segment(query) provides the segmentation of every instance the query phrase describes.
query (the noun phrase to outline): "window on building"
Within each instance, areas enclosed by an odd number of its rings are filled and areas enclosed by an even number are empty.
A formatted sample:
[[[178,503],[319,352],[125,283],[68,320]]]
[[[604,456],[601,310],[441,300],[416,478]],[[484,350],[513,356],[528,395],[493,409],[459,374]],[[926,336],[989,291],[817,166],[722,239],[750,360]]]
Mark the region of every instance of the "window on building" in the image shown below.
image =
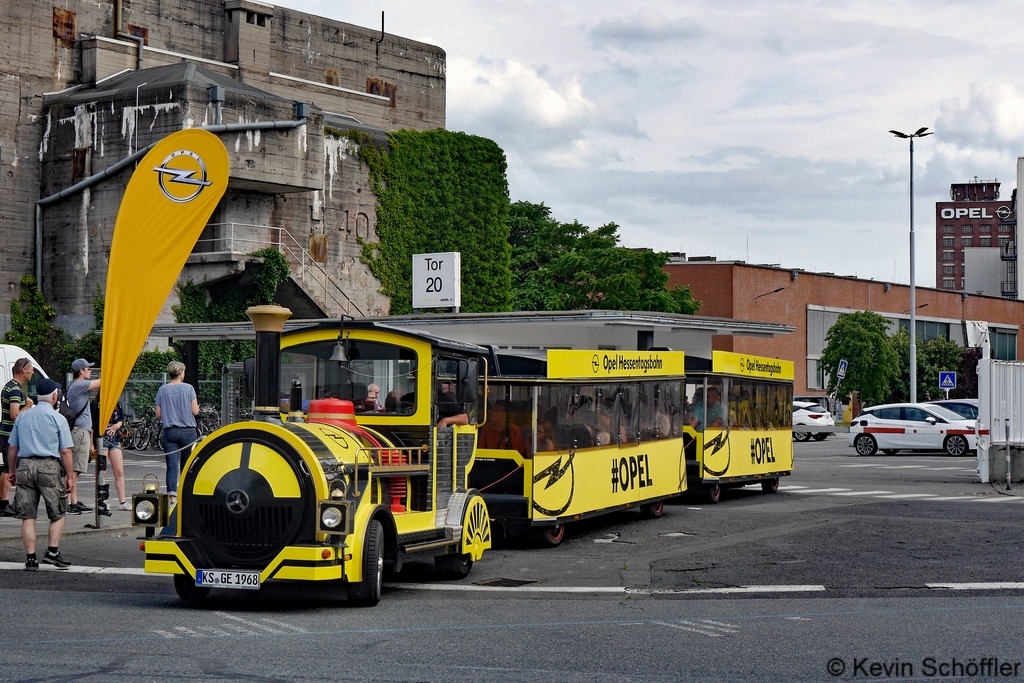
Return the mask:
[[[998,232],[1001,233],[1007,233],[1011,232],[1011,227],[1013,226],[1006,224],[1000,224],[998,228]]]
[[[943,234],[955,234],[955,226],[953,225],[943,225],[942,230]]]
[[[999,237],[998,239],[998,243],[1000,247],[1003,247],[1008,245],[1009,241],[1009,237]]]
[[[949,340],[949,323],[916,320],[917,336],[918,339],[927,341],[940,338]],[[909,319],[900,319],[900,330],[909,330]],[[943,279],[943,287],[947,289],[947,280],[949,283],[948,288],[955,288],[955,279]]]
[[[961,267],[961,275],[966,275],[966,266],[964,263]]]
[[[942,283],[942,287],[945,289],[953,289],[955,286],[955,278],[943,278]]]
[[[954,261],[954,252],[950,250],[951,251],[943,251],[942,254],[943,261]]]
[[[961,289],[966,289],[965,280],[965,278],[961,278]]]
[[[943,238],[943,242],[942,247],[955,247],[955,238],[951,237],[947,238]]]
[[[951,265],[943,265],[943,275],[955,275],[955,265],[949,264]]]
[[[962,225],[961,228],[961,234],[973,234],[973,226],[971,225]]]
[[[990,234],[991,232],[991,224],[982,224],[984,225],[980,225],[979,229],[980,233],[985,234]]]
[[[1016,360],[1016,332],[995,330],[990,333],[992,357],[999,360]]]
[[[979,240],[979,246],[984,247],[991,247],[992,243],[991,242],[991,237],[981,237]]]
[[[973,237],[963,237],[961,240],[961,245],[964,247],[973,247]]]
[[[960,260],[962,263],[965,259],[965,255],[964,251],[961,251],[960,254]]]

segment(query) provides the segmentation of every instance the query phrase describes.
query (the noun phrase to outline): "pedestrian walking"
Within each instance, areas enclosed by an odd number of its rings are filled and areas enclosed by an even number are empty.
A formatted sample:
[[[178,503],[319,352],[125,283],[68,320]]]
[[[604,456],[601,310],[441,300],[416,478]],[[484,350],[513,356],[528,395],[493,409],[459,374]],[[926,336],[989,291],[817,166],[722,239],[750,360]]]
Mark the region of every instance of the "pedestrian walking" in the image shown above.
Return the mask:
[[[172,504],[176,502],[177,486],[181,468],[191,451],[191,445],[197,440],[196,422],[195,417],[200,412],[196,392],[192,386],[184,382],[185,365],[178,361],[173,361],[167,365],[167,373],[170,378],[169,383],[160,387],[155,398],[155,413],[157,418],[161,420],[163,427],[161,442],[165,455],[167,469],[166,488]]]
[[[68,508],[67,490],[73,465],[72,452],[73,439],[66,420],[55,409],[60,385],[46,377],[37,384],[37,405],[19,414],[11,432],[8,449],[11,460],[13,484],[17,485],[15,518],[22,520],[22,538],[26,553],[26,571],[38,570],[39,562],[36,555],[36,520],[40,497],[44,502],[49,520],[47,549],[41,561],[66,570],[71,564],[62,557],[59,547]]]
[[[92,432],[93,428],[91,412],[88,408],[89,402],[89,392],[99,389],[100,379],[91,380],[93,363],[88,362],[83,357],[72,362],[73,380],[67,390],[68,405],[78,414],[71,432],[73,441],[73,467],[68,473],[70,482],[68,494],[70,498],[69,513],[78,514],[91,511],[91,508],[78,501],[77,485],[78,475],[87,471],[92,443]]]
[[[118,509],[124,511],[130,511],[131,507],[126,499],[125,483],[123,461],[123,454],[120,430],[126,417],[120,400],[116,405],[101,440],[101,454],[106,455],[112,469],[116,494],[119,502]]]
[[[0,391],[0,441],[0,457],[4,461],[0,470],[0,517],[14,517],[14,508],[9,501],[11,485],[8,474],[9,468],[7,452],[8,442],[15,420],[21,411],[31,407],[35,404],[27,396],[25,388],[34,374],[34,367],[28,357],[16,360],[12,368],[13,377]]]

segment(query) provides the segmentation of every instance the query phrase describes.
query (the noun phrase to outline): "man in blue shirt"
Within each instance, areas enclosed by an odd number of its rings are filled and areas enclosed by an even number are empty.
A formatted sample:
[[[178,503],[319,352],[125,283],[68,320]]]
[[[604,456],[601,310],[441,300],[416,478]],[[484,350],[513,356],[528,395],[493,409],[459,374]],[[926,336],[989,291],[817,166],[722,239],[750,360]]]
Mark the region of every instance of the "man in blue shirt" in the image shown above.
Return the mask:
[[[34,407],[20,413],[15,421],[10,437],[8,454],[11,460],[11,481],[17,485],[15,518],[22,520],[22,540],[27,553],[26,570],[33,571],[39,568],[36,552],[36,519],[40,497],[45,502],[47,514],[50,521],[48,532],[48,547],[42,561],[64,570],[72,564],[62,558],[59,548],[68,506],[67,488],[67,473],[72,472],[72,438],[66,419],[55,410],[60,385],[46,377],[37,384],[38,403]]]

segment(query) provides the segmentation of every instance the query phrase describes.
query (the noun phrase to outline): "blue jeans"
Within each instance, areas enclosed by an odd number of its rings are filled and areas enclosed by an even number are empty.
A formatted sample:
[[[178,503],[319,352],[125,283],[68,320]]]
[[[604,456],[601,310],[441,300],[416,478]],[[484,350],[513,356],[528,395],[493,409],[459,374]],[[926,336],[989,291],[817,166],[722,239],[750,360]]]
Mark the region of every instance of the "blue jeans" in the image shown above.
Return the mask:
[[[167,469],[166,482],[166,489],[169,494],[176,495],[181,466],[187,458],[191,451],[190,445],[196,440],[197,435],[195,427],[170,427],[163,430],[161,437],[161,444],[164,450]]]

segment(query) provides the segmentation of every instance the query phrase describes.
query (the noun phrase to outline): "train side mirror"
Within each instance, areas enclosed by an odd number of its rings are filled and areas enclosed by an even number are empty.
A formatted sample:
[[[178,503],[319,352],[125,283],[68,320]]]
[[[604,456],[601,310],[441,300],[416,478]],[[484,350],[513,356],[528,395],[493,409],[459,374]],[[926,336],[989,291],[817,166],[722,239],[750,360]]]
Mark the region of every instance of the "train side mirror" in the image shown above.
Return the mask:
[[[456,386],[456,401],[460,403],[476,403],[478,399],[478,393],[479,373],[477,361],[458,360]]]
[[[255,398],[255,357],[245,358],[243,365],[243,374],[244,378],[243,387],[244,395],[246,399],[251,400]]]

